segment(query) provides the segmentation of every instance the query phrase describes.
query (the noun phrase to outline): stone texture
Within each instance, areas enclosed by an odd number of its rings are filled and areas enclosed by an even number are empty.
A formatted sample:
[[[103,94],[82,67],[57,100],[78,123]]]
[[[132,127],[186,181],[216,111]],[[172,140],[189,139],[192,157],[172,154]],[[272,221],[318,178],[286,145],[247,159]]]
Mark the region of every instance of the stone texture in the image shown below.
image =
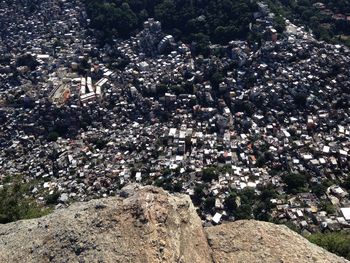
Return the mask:
[[[182,195],[176,196],[170,195],[160,189],[150,187],[146,187],[139,190],[128,189],[130,196],[124,199],[120,197],[96,200],[85,203],[75,203],[67,209],[59,210],[48,216],[39,219],[20,221],[0,226],[0,262],[98,262],[130,262],[135,263],[140,262],[211,262],[211,255],[200,220],[189,197]]]
[[[61,262],[99,262],[107,263],[112,262],[153,263],[162,262],[195,263],[218,262],[222,263],[245,262],[348,262],[310,243],[299,235],[284,227],[271,224],[253,221],[241,221],[204,229],[193,205],[189,197],[184,195],[171,195],[161,189],[153,187],[140,187],[135,184],[124,189],[120,197],[96,200],[84,203],[75,203],[66,209],[56,210],[53,214],[37,219],[20,221],[0,226],[0,262],[22,263]]]
[[[301,263],[344,263],[348,261],[333,254],[309,242],[309,241],[285,226],[252,220],[243,220],[212,227],[206,228],[208,241],[214,254],[214,260],[221,263],[225,262],[238,263],[259,263],[263,262],[268,263],[292,263],[296,262]]]

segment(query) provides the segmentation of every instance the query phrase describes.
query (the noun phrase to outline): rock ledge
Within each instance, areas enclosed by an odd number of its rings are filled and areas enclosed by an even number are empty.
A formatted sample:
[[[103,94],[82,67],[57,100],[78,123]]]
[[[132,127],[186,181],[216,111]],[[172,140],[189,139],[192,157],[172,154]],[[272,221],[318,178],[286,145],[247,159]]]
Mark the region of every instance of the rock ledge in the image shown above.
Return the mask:
[[[268,223],[252,221],[241,221],[203,229],[201,222],[189,197],[185,195],[171,195],[161,189],[153,187],[140,187],[133,185],[123,190],[122,197],[116,197],[91,201],[84,203],[75,203],[66,209],[58,210],[47,216],[36,219],[20,221],[0,226],[0,262],[124,262],[170,262],[192,263],[199,262],[311,262],[349,262],[326,251],[310,243],[305,239],[287,228]]]

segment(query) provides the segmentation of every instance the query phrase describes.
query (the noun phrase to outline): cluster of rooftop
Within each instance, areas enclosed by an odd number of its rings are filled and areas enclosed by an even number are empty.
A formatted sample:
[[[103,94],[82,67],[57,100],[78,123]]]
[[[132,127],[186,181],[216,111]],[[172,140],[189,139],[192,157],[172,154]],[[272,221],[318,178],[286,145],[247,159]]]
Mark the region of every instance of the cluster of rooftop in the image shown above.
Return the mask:
[[[254,29],[270,36],[260,45],[250,45],[244,41],[232,41],[227,46],[212,45],[210,57],[193,56],[196,43],[187,45],[162,32],[160,22],[150,19],[144,23],[144,30],[127,40],[116,40],[101,47],[87,29],[89,22],[80,1],[42,1],[39,9],[32,10],[26,4],[21,8],[6,1],[0,1],[0,11],[6,15],[0,17],[1,28],[0,52],[4,55],[0,62],[0,148],[0,179],[21,173],[27,181],[36,180],[37,184],[31,191],[39,202],[44,202],[46,194],[59,193],[60,203],[118,194],[121,186],[133,181],[145,184],[159,184],[173,191],[185,192],[198,199],[203,219],[217,224],[222,220],[239,218],[227,205],[233,190],[242,191],[248,188],[260,196],[262,187],[273,186],[279,195],[267,201],[273,205],[270,214],[277,220],[289,220],[308,231],[321,227],[348,227],[350,222],[347,189],[340,187],[350,175],[350,126],[349,122],[350,50],[344,46],[315,41],[310,34],[288,22],[287,32],[277,38],[272,15],[263,3]],[[284,177],[297,173],[308,180],[297,189],[290,190]],[[313,189],[331,183],[326,190],[316,194]],[[331,203],[336,209],[324,209],[324,202]],[[208,207],[206,200],[215,200],[213,207]],[[235,206],[243,205],[236,197]]]

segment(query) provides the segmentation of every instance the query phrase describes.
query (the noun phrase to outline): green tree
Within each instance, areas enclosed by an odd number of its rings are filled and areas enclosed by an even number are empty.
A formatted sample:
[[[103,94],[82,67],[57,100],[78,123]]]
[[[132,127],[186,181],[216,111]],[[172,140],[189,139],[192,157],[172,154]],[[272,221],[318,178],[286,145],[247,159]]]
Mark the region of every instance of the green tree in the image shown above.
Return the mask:
[[[342,188],[343,187],[348,191],[350,191],[350,176],[349,174],[342,184]]]
[[[341,232],[327,232],[325,233],[316,233],[311,235],[307,237],[309,241],[318,245],[331,252],[350,260],[350,235],[349,233]]]
[[[213,167],[207,167],[209,168],[205,168],[202,173],[202,180],[205,182],[211,182],[213,180],[217,180],[218,178],[218,174],[217,170]]]
[[[249,204],[248,204],[245,203],[238,207],[234,214],[235,214],[235,218],[238,220],[249,219],[253,218],[253,214],[252,206]]]
[[[240,191],[241,192],[232,191],[229,195],[225,200],[224,204],[229,214],[233,215],[236,219],[249,219],[253,218],[253,207],[256,201],[256,197],[254,189],[250,188],[246,188]]]
[[[207,198],[206,198],[204,202],[204,206],[207,211],[212,211],[212,210],[215,206],[215,197],[211,196]]]
[[[57,141],[57,140],[59,136],[59,134],[57,132],[53,131],[49,133],[47,137],[47,140],[50,141]]]
[[[253,13],[258,10],[257,6],[255,1],[237,0],[218,0],[204,1],[182,0],[157,0],[153,1],[119,0],[113,0],[109,1],[101,0],[83,0],[86,4],[88,14],[92,21],[91,25],[100,31],[104,37],[110,39],[114,35],[121,37],[128,37],[136,29],[141,26],[143,21],[147,19],[149,16],[154,17],[162,22],[163,29],[178,38],[187,43],[196,42],[195,48],[196,52],[206,55],[209,55],[208,41],[226,44],[229,40],[246,38],[250,31],[248,27],[250,22],[254,22]]]
[[[203,193],[204,187],[204,185],[196,185],[194,189],[194,194],[192,198],[192,199],[194,203],[194,204],[199,205],[201,202],[201,200],[204,196],[204,191]]]
[[[15,181],[10,184],[4,186],[0,191],[0,223],[7,223],[22,219],[27,219],[39,217],[48,214],[50,211],[50,209],[39,206],[33,199],[28,196],[29,190],[29,185],[21,182],[20,179],[16,179]]]
[[[282,177],[282,179],[286,185],[286,188],[287,192],[296,194],[294,193],[302,192],[306,186],[307,184],[307,180],[306,176],[303,175],[298,173],[290,173]]]
[[[327,212],[327,214],[335,214],[336,210],[336,208],[328,201],[321,201],[319,205],[319,209]]]
[[[282,33],[285,29],[286,28],[286,24],[284,19],[281,15],[277,15],[275,18],[275,28],[278,33]]]
[[[51,194],[47,195],[46,200],[46,204],[49,205],[53,205],[58,204],[58,200],[60,196],[60,193],[56,190]]]
[[[320,197],[326,193],[327,188],[322,184],[316,184],[311,186],[311,191],[318,197]]]

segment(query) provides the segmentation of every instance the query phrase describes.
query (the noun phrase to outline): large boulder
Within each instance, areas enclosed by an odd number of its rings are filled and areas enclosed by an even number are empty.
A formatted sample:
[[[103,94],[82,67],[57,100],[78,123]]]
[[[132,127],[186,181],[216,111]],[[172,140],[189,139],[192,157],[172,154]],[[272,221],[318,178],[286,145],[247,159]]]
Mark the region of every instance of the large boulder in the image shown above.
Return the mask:
[[[189,197],[181,194],[172,195],[158,188],[133,185],[121,191],[120,197],[114,197],[82,203],[76,203],[65,209],[60,209],[49,215],[38,219],[24,220],[0,226],[0,262],[24,262],[28,263],[53,262],[125,262],[141,263],[166,262],[195,263],[218,262],[222,263],[245,262],[349,262],[310,243],[302,237],[285,227],[272,224],[254,221],[239,221],[212,227],[204,228]]]

